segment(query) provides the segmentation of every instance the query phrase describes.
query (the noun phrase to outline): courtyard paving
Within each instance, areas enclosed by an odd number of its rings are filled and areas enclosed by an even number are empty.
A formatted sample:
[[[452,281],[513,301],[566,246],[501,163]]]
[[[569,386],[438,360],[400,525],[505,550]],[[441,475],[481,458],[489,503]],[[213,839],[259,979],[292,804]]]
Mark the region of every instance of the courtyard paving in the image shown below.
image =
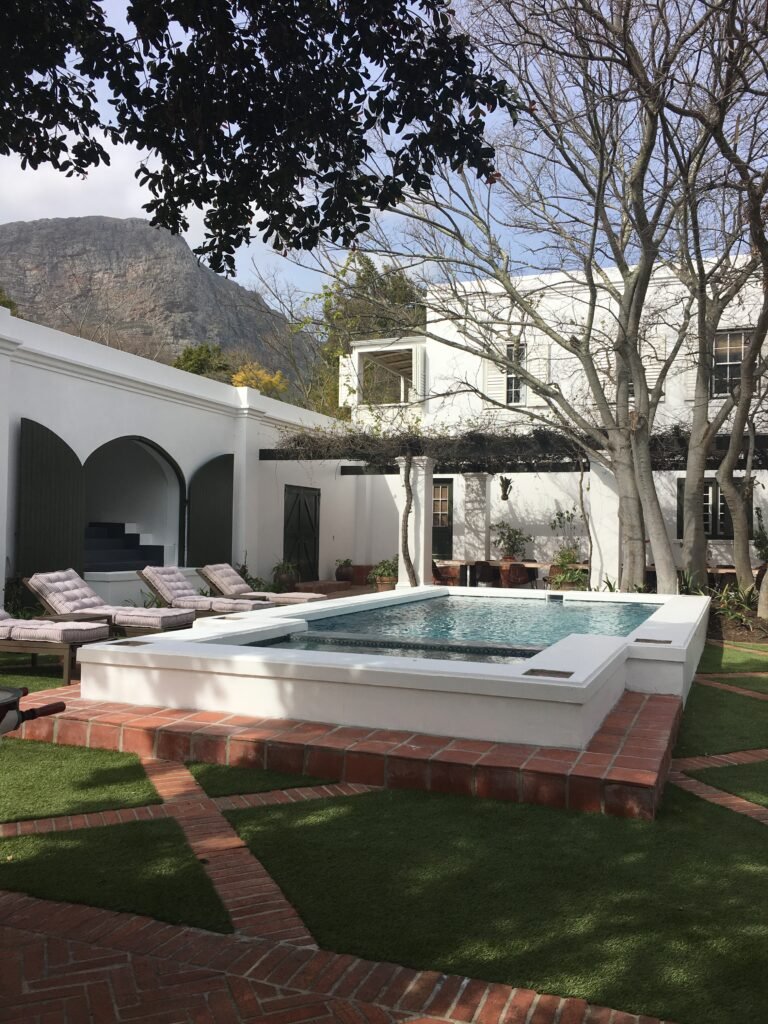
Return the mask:
[[[146,771],[164,802],[144,807],[1,824],[0,836],[69,831],[169,816],[177,820],[233,920],[234,935],[223,935],[87,906],[42,900],[24,894],[0,891],[0,1020],[39,1024],[146,1021],[156,1024],[257,1021],[279,1024],[386,1024],[397,1021],[478,1024],[659,1024],[658,1019],[589,1004],[582,1000],[367,960],[322,949],[263,865],[254,857],[223,815],[226,810],[335,797],[353,798],[374,788],[370,783],[352,782],[219,798],[208,797],[182,762],[156,757],[158,736],[152,732],[152,752],[140,751]],[[768,761],[768,748],[672,760],[668,781],[705,799],[768,825],[768,809],[692,778],[688,772]],[[137,718],[144,723],[156,709],[122,709],[119,723],[90,714],[84,735],[81,701],[74,686],[65,694],[73,709],[49,724],[52,732],[35,738],[98,745],[99,738],[129,736]],[[190,721],[169,719],[170,735],[185,738],[177,752],[186,757],[196,742],[216,751],[232,743],[232,735],[216,732],[219,724],[199,713]],[[720,678],[697,676],[697,685],[722,687],[762,702],[767,695],[728,684]],[[42,692],[28,699],[45,704],[52,694]],[[456,762],[475,765],[487,752],[468,751],[480,757]],[[283,730],[302,729],[305,723],[283,723]],[[614,738],[610,756],[618,757]],[[101,709],[106,718],[119,712]]]

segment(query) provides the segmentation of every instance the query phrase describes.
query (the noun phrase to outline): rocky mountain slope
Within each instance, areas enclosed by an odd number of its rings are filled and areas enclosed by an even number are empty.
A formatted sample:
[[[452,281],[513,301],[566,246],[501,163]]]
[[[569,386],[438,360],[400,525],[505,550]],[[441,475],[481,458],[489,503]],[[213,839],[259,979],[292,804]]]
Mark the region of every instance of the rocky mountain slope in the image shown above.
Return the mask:
[[[287,322],[257,295],[201,266],[184,240],[141,220],[94,216],[0,224],[0,287],[16,302],[19,314],[27,319],[73,334],[169,363],[185,345],[203,342],[219,343],[226,349],[248,350],[250,357],[293,376],[279,347]]]

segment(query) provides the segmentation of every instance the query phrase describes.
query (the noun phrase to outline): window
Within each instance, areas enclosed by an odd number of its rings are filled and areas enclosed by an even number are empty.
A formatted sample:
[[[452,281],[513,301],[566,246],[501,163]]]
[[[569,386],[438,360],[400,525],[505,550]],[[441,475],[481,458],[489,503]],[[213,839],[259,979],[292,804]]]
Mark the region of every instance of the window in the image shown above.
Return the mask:
[[[411,348],[367,353],[363,354],[362,367],[362,401],[367,404],[375,405],[384,404],[405,404],[409,399],[409,393],[413,385],[413,357]]]
[[[525,386],[523,380],[508,370],[506,378],[506,405],[517,405],[524,404],[525,400]],[[508,345],[506,351],[508,360],[513,360],[520,365],[525,365],[526,354],[525,345],[521,342],[513,345]]]
[[[711,393],[712,397],[724,396],[729,394],[740,379],[740,372],[745,348],[748,341],[748,332],[741,331],[726,331],[716,333],[714,341],[713,366],[711,381]]]
[[[733,525],[726,501],[715,479],[707,479],[704,483],[702,498],[703,504],[702,513],[705,535],[708,539],[733,539]],[[683,512],[684,478],[679,478],[677,484],[678,488],[677,497],[677,534],[679,540],[683,538]],[[752,506],[748,510],[750,539],[752,536]]]

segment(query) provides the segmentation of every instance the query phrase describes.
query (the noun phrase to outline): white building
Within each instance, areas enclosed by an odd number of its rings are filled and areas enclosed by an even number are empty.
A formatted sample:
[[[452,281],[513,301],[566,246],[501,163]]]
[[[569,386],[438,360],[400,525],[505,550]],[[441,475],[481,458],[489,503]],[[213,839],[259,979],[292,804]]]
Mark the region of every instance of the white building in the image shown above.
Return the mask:
[[[268,458],[282,431],[298,426],[327,426],[329,418],[260,395],[251,389],[236,388],[12,317],[0,306],[0,562],[6,580],[67,567],[78,569],[107,601],[143,601],[135,569],[149,563],[195,567],[213,561],[247,562],[251,573],[270,579],[272,566],[282,559],[301,563],[303,579],[331,578],[337,557],[368,565],[393,554],[397,547],[396,480],[342,475],[340,463],[293,463]]]
[[[523,430],[553,422],[545,402],[522,379],[492,360],[494,350],[502,356],[509,345],[533,377],[558,387],[588,421],[599,425],[595,403],[577,359],[535,323],[536,317],[517,312],[497,282],[434,289],[427,296],[427,327],[423,335],[357,341],[340,367],[340,401],[351,407],[353,423],[391,427],[413,422],[425,431],[474,428]],[[593,587],[618,576],[618,507],[612,474],[594,463],[585,478],[574,472],[513,474],[509,498],[504,500],[500,486],[487,481],[485,508],[478,498],[478,480],[438,473],[433,485],[435,524],[449,519],[437,532],[435,555],[462,560],[483,555],[477,516],[488,522],[504,517],[535,537],[528,554],[544,561],[552,555],[557,541],[548,525],[555,511],[585,508],[593,539]],[[695,390],[695,316],[684,338],[681,330],[687,291],[669,271],[655,274],[646,305],[642,354],[648,386],[654,387],[666,360],[671,359],[655,420],[655,431],[690,423]],[[582,280],[560,273],[527,277],[517,284],[534,310],[561,335],[583,331],[589,294]],[[725,311],[717,338],[710,410],[714,414],[739,371],[744,344],[761,299],[757,286],[746,291]],[[610,288],[621,281],[615,271],[604,274],[606,283],[590,342],[609,403],[614,392],[612,339],[615,333]],[[731,528],[725,503],[719,494],[713,467],[707,475],[704,513],[712,564],[732,564]],[[682,527],[679,518],[684,468],[656,473],[657,486],[674,551],[681,552]],[[768,473],[757,472],[756,504],[768,479]],[[587,532],[582,523],[582,557],[587,555]]]

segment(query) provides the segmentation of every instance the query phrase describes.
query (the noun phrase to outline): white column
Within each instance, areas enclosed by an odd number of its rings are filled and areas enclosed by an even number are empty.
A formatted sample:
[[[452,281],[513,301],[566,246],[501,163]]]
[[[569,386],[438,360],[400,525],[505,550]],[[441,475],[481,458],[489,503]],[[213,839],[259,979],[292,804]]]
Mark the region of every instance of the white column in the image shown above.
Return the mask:
[[[432,584],[432,487],[434,460],[426,457],[414,457],[411,466],[411,484],[413,495],[413,504],[408,526],[409,549],[417,580],[418,585]],[[405,458],[397,458],[397,463],[400,469],[400,484],[397,495],[398,525],[398,542],[400,537],[400,525],[406,498],[405,494],[404,477]],[[399,569],[397,589],[409,588],[410,584],[401,551],[398,543]]]
[[[488,560],[490,556],[490,506],[489,493],[492,477],[487,473],[469,473],[464,475],[464,492],[463,519],[464,536],[463,553],[457,556],[466,561]]]
[[[251,408],[248,403],[248,393],[250,389],[240,388],[241,404],[235,426],[233,490],[233,534],[232,555],[235,562],[239,564],[247,561],[252,573],[255,573],[259,553],[257,549],[258,537],[258,492],[260,467],[259,452],[263,430],[261,413]]]
[[[619,505],[617,485],[613,473],[598,463],[591,462],[589,481],[589,524],[592,543],[592,557],[590,585],[594,589],[599,589],[604,583],[606,577],[613,582],[618,583],[620,572],[620,538]]]

